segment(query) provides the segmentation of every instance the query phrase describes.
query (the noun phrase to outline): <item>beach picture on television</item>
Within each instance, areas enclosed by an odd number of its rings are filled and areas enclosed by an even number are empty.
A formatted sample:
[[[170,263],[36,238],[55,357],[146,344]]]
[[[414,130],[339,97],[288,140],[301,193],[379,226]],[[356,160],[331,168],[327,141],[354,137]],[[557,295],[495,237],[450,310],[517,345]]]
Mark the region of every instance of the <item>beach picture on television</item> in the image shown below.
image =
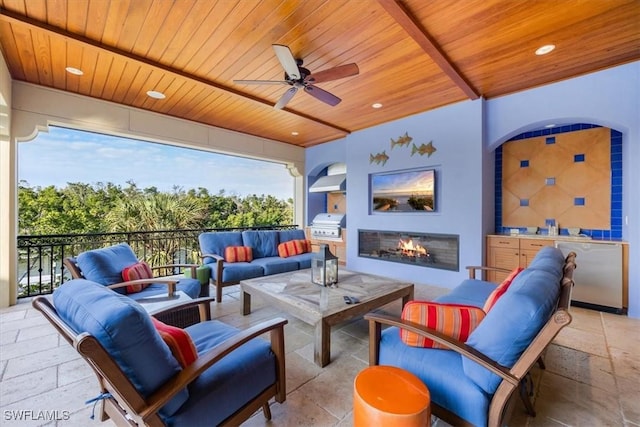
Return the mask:
[[[434,211],[436,198],[435,189],[435,169],[423,169],[419,170],[375,174],[371,174],[371,212],[403,212]]]

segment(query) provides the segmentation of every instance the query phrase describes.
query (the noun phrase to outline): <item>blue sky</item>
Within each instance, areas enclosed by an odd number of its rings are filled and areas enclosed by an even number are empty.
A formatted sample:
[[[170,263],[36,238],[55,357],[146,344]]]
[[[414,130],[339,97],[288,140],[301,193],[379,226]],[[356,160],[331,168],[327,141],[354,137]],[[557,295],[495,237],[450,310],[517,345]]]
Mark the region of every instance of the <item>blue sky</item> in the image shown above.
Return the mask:
[[[260,161],[142,141],[56,127],[50,127],[49,133],[41,132],[34,140],[18,144],[18,179],[26,181],[30,186],[46,187],[52,185],[61,188],[66,186],[68,182],[78,182],[91,184],[111,182],[124,187],[127,181],[134,181],[140,189],[154,186],[163,191],[171,191],[175,185],[186,189],[206,187],[212,195],[224,189],[226,194],[244,196],[251,194],[273,195],[279,199],[293,198],[294,179],[283,164]]]

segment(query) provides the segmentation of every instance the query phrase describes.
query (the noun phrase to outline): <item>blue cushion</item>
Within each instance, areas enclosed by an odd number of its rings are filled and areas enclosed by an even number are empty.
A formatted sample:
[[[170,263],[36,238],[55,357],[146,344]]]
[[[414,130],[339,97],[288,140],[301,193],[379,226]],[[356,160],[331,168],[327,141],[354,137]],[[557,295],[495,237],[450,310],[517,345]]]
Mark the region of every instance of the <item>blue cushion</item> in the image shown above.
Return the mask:
[[[277,248],[279,241],[279,236],[278,231],[270,230],[246,230],[242,232],[242,238],[244,246],[248,246],[253,248],[253,259],[268,257],[279,256]]]
[[[405,345],[401,340],[398,328],[392,327],[383,330],[380,345],[380,365],[390,365],[404,369],[412,373],[422,380],[428,387],[432,401],[444,408],[450,410],[474,425],[481,426],[486,425],[490,399],[474,382],[462,374],[462,357],[454,351],[428,348],[419,348]]]
[[[304,230],[300,229],[296,229],[292,230],[279,230],[279,243],[283,243],[292,240],[305,240],[306,238]]]
[[[205,232],[200,234],[198,238],[201,252],[203,254],[215,254],[224,257],[225,253],[225,248],[229,246],[243,246],[242,235],[240,232]],[[217,261],[209,256],[202,261],[206,264],[213,263]]]
[[[564,260],[564,256],[560,249],[550,246],[545,246],[538,251],[538,252],[527,268],[530,269],[538,269],[547,271],[553,274],[561,276],[563,274]]]
[[[270,275],[282,273],[297,270],[299,269],[299,265],[298,261],[290,259],[292,257],[286,258],[277,257],[270,257],[258,258],[253,260],[252,265],[258,265],[262,267],[264,271],[264,275]]]
[[[87,332],[96,338],[115,361],[140,393],[146,398],[182,369],[155,329],[149,316],[142,307],[130,298],[116,293],[100,284],[83,279],[75,279],[65,283],[53,292],[53,301],[59,316],[77,333]],[[168,416],[176,412],[189,396],[187,388],[180,392],[159,411],[161,415]]]
[[[164,294],[166,295],[168,291],[167,285],[163,284],[153,283],[139,292],[126,295],[136,301],[140,299],[152,296]],[[200,282],[196,279],[183,278],[177,283],[176,288],[177,291],[182,291],[193,299],[198,298],[200,291]]]
[[[190,399],[171,417],[165,418],[166,425],[183,426],[218,425],[251,399],[255,397],[276,381],[276,362],[269,343],[263,339],[256,338],[235,350],[208,369],[189,386]],[[200,355],[213,348],[224,340],[237,334],[239,330],[218,321],[208,321],[185,328],[193,340]]]
[[[496,289],[497,284],[485,281],[472,279],[466,279],[458,286],[445,295],[435,298],[435,302],[451,304],[471,305],[482,309],[486,300],[492,291]]]
[[[124,243],[113,246],[84,252],[79,254],[77,258],[77,264],[86,279],[104,285],[108,285],[123,282],[122,275],[123,269],[139,261],[129,245]],[[115,291],[122,294],[126,294],[126,288],[116,288]]]
[[[477,328],[472,332],[466,343],[504,366],[511,368],[548,320],[555,308],[560,289],[560,276],[552,274],[545,270],[525,269],[514,280],[506,293],[500,298]],[[494,394],[501,380],[498,376],[490,372],[471,360],[463,359],[464,373],[489,394]]]
[[[311,262],[315,254],[312,252],[308,252],[302,254],[290,256],[286,260],[295,261],[298,263],[299,269],[306,269],[311,268]]]
[[[223,271],[222,278],[223,282],[238,282],[242,280],[263,276],[264,274],[263,266],[253,263],[242,262],[232,263],[225,263],[223,265]],[[217,265],[212,267],[212,277],[217,277]]]

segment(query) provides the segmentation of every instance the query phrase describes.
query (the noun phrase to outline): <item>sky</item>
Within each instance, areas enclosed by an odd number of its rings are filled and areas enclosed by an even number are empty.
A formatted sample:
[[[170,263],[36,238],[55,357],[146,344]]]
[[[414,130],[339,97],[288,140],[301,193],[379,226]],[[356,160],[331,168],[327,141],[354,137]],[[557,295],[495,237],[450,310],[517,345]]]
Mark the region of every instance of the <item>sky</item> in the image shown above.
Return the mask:
[[[377,174],[372,176],[372,182],[373,190],[377,195],[388,194],[393,194],[432,193],[434,189],[434,170],[425,170],[423,171],[418,171],[398,173],[388,174]]]
[[[155,187],[162,191],[172,191],[175,185],[185,190],[201,188],[208,188],[210,194],[214,195],[225,189],[225,195],[245,196],[250,194],[271,195],[282,200],[293,198],[294,179],[283,164],[262,161],[190,149],[51,126],[48,133],[42,131],[34,140],[18,144],[18,180],[27,182],[30,187],[44,187],[52,185],[63,189],[69,182],[93,184],[110,182],[123,187],[128,186],[127,181],[133,181],[140,189]]]

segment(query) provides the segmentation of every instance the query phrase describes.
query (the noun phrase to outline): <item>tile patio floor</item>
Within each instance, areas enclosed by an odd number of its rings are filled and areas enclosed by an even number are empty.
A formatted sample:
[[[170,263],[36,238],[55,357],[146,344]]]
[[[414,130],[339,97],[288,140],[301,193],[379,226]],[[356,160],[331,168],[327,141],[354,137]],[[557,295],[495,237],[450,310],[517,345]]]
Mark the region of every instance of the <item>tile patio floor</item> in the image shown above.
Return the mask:
[[[640,426],[640,320],[572,307],[573,323],[565,328],[550,347],[546,357],[547,370],[534,369],[536,418],[526,417],[521,401],[516,402],[509,426]],[[83,402],[97,394],[97,382],[90,370],[74,351],[26,300],[17,305],[0,311],[0,426],[83,426],[100,425],[100,421],[89,419],[93,408]],[[332,331],[332,361],[324,370],[313,363],[313,328],[287,315],[290,321],[286,327],[287,377],[287,401],[283,404],[272,403],[272,421],[268,424],[260,411],[246,422],[245,426],[352,426],[352,385],[355,375],[368,365],[368,324],[362,319],[340,325]],[[213,304],[213,316],[238,327],[245,327],[281,313],[254,300],[252,315],[240,316],[239,290],[236,286],[226,288],[222,304]],[[60,420],[52,421],[27,419],[15,420],[16,411],[31,411],[35,417],[38,411],[58,411]],[[430,299],[447,290],[418,284],[415,299]],[[383,307],[385,312],[400,314],[400,302]],[[436,427],[443,427],[445,423],[437,422]],[[114,425],[110,420],[104,426]]]

